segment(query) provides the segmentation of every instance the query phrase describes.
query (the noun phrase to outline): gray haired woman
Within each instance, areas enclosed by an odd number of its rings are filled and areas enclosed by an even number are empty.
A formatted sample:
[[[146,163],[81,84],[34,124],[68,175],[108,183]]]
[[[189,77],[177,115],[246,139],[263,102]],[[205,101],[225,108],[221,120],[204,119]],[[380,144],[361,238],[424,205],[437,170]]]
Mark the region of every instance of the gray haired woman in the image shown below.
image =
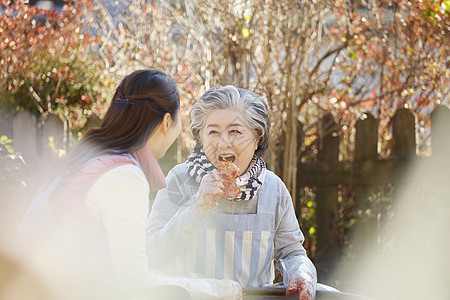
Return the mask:
[[[282,273],[287,294],[299,293],[299,299],[314,299],[317,282],[316,270],[302,245],[304,239],[293,208],[291,196],[279,177],[267,169],[262,156],[267,148],[270,125],[267,106],[261,97],[250,91],[230,86],[210,88],[192,108],[190,128],[197,144],[188,161],[174,167],[167,176],[167,187],[157,194],[149,219],[147,233],[147,241],[151,266],[173,273],[199,273],[205,276],[235,280],[243,287],[262,287],[272,284],[274,279],[273,261]],[[239,189],[238,196],[232,199],[225,197],[230,185],[224,183],[218,169],[221,161],[231,162],[239,169],[235,184],[230,188]]]

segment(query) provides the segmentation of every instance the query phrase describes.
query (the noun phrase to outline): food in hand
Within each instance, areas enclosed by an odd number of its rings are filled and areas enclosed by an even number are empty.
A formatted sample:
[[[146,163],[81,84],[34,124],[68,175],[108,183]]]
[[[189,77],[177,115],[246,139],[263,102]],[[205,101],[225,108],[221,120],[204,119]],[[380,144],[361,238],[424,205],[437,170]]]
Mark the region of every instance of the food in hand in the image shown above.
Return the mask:
[[[219,161],[218,168],[203,178],[200,189],[197,195],[198,200],[193,207],[201,214],[212,214],[217,210],[219,198],[226,199],[231,199],[231,214],[233,211],[233,199],[240,196],[241,192],[236,183],[235,180],[239,173],[239,168],[229,161]],[[220,184],[217,184],[219,180]]]
[[[222,183],[224,187],[223,189],[224,195],[222,196],[226,199],[231,199],[231,212],[233,212],[233,199],[239,197],[241,194],[241,192],[235,181],[236,177],[238,177],[240,171],[238,167],[233,163],[229,161],[219,161],[218,166],[219,178]]]
[[[231,162],[225,161],[219,161],[218,164],[219,177],[224,186],[224,197],[228,199],[229,198],[233,199],[241,195],[241,192],[236,183],[235,180],[239,173],[239,168]]]

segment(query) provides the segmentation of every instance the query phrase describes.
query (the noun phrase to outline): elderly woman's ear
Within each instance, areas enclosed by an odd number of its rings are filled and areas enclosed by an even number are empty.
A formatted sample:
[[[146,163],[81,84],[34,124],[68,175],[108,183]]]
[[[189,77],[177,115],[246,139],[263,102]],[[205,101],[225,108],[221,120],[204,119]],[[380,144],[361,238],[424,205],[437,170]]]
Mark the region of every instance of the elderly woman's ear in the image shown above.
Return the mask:
[[[256,133],[255,139],[255,143],[254,150],[256,151],[259,146],[260,138],[260,134],[258,133]]]

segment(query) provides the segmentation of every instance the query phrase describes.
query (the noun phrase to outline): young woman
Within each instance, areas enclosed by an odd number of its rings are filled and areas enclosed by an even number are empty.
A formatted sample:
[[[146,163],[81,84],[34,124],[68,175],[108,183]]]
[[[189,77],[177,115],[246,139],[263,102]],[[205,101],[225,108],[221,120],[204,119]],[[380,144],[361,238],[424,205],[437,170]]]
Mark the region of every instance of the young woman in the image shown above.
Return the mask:
[[[267,169],[262,157],[267,148],[270,127],[267,106],[260,96],[244,89],[228,86],[213,88],[206,92],[192,108],[190,129],[198,145],[186,162],[173,168],[167,176],[167,187],[158,193],[150,215],[147,235],[148,245],[156,245],[148,249],[150,258],[165,257],[164,260],[152,260],[150,264],[157,268],[175,273],[194,272],[217,278],[226,278],[238,281],[242,287],[262,287],[272,284],[274,279],[273,261],[281,271],[288,296],[297,292],[301,300],[312,299],[315,294],[317,280],[315,268],[302,245],[304,238],[295,215],[290,194],[280,178]],[[236,184],[239,191],[236,198],[224,196],[237,187],[223,181],[219,166],[221,161],[231,162],[239,169]]]
[[[145,240],[146,219],[149,211],[149,193],[165,186],[164,176],[156,160],[162,157],[181,131],[179,94],[174,80],[160,71],[150,70],[138,70],[126,76],[118,87],[100,128],[90,129],[65,160],[57,175],[34,199],[22,220],[18,235],[27,263],[50,288],[55,295],[55,299],[127,299],[135,297],[143,299],[195,299],[240,298],[241,292],[238,284],[230,280],[176,278],[163,275],[148,268]]]

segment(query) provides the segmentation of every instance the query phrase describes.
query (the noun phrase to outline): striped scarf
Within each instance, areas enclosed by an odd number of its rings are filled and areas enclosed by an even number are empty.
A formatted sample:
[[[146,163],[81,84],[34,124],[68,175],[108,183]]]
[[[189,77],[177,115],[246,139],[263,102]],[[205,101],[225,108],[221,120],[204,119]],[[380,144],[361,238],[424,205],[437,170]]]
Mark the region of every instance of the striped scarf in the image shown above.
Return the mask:
[[[251,200],[258,192],[264,180],[266,171],[266,165],[264,161],[261,157],[258,157],[253,159],[247,172],[235,180],[241,191],[241,196],[232,200],[236,201]],[[207,158],[202,148],[199,151],[196,147],[187,161],[188,174],[198,183],[200,183],[204,176],[215,168]]]

